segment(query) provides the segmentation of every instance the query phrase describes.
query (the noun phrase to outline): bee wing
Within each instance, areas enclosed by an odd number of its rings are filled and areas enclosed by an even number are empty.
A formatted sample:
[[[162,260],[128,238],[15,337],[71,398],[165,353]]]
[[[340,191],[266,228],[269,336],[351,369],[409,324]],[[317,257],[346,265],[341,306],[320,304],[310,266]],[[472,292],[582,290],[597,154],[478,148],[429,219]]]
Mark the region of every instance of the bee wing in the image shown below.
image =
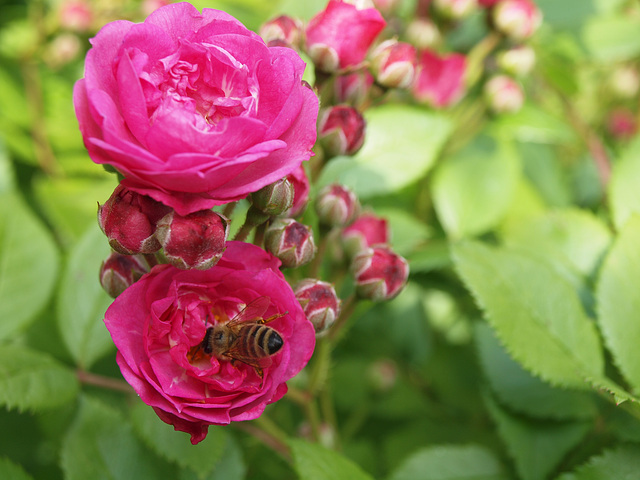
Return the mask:
[[[263,314],[265,313],[271,302],[269,297],[265,296],[262,296],[255,299],[248,304],[236,315],[231,319],[227,325],[231,327],[240,323],[250,320],[262,319]]]
[[[222,354],[225,356],[233,360],[239,361],[259,370],[265,369],[271,366],[273,361],[271,356],[259,357],[260,358],[246,356],[240,352],[238,348],[233,347]]]

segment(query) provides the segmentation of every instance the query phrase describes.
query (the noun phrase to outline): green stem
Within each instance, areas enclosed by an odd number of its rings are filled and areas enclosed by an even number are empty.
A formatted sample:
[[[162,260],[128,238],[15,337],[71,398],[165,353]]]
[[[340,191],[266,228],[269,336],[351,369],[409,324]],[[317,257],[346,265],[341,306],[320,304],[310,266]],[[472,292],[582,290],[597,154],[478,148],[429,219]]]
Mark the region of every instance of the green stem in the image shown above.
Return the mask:
[[[226,217],[228,219],[230,219],[238,203],[237,201],[226,204],[223,210],[222,215]]]
[[[269,215],[265,214],[253,206],[251,206],[247,212],[245,222],[235,235],[234,240],[239,241],[245,241],[253,228],[262,224],[269,219]]]
[[[77,379],[82,383],[112,390],[119,391],[130,394],[136,393],[132,387],[127,383],[125,381],[109,377],[99,375],[79,369],[76,372]]]
[[[468,87],[475,84],[481,76],[484,70],[483,64],[487,56],[492,52],[502,39],[502,35],[492,30],[487,36],[477,43],[467,56],[467,65],[465,82]]]
[[[281,430],[266,416],[264,415],[250,422],[234,422],[233,424],[236,429],[243,431],[251,435],[279,454],[290,463],[292,459],[290,449],[288,445],[288,436]]]
[[[358,302],[355,294],[353,294],[347,298],[342,306],[341,312],[339,317],[331,328],[328,334],[329,340],[333,341],[337,341],[339,338],[339,336],[344,329],[344,326],[351,316],[356,307]]]

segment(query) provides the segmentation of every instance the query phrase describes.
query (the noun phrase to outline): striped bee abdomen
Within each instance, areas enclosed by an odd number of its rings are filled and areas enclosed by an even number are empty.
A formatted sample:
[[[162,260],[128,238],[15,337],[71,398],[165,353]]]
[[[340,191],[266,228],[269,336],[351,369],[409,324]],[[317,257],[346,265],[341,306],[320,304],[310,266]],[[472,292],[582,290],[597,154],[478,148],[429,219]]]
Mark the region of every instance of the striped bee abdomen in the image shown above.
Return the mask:
[[[242,344],[237,346],[240,353],[248,357],[258,358],[273,355],[279,351],[283,344],[283,340],[277,331],[270,327],[260,324],[253,324],[242,327],[247,329],[246,334],[239,335]]]

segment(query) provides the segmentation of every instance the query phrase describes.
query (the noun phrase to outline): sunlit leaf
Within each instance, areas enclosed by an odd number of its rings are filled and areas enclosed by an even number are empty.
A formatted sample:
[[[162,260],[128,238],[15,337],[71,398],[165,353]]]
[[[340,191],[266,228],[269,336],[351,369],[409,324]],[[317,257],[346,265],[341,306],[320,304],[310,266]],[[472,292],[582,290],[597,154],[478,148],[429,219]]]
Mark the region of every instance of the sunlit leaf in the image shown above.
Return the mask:
[[[633,213],[640,214],[640,183],[640,137],[626,149],[621,159],[614,164],[609,186],[609,201],[611,206],[613,221],[617,229],[620,229]]]
[[[31,480],[34,478],[26,473],[23,468],[19,465],[14,463],[9,459],[0,457],[0,478],[7,480]]]
[[[640,23],[636,17],[629,15],[610,15],[593,17],[585,23],[583,30],[582,38],[587,48],[596,59],[608,62],[622,61],[632,59],[640,53],[640,38],[637,34]]]

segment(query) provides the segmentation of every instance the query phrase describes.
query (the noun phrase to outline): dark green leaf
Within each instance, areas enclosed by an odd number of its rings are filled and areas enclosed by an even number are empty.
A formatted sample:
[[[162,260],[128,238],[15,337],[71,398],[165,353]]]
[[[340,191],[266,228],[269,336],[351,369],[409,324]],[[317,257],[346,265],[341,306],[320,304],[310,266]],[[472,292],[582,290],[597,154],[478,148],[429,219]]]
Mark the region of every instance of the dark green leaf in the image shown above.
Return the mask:
[[[13,345],[1,345],[0,350],[0,403],[9,408],[17,408],[21,410],[39,410],[56,407],[73,399],[79,388],[77,378],[71,370],[47,355],[26,348]]]
[[[21,466],[14,463],[9,460],[10,459],[0,457],[0,477],[4,480],[30,480],[33,478],[25,472]]]
[[[371,480],[373,479],[357,465],[350,460],[335,451],[329,450],[320,445],[309,443],[303,440],[295,439],[289,441],[292,451],[294,462],[294,466],[299,476],[300,480]]]
[[[114,348],[113,343],[103,322],[104,314],[113,299],[106,294],[100,285],[98,273],[102,261],[108,256],[110,249],[106,238],[95,223],[85,234],[72,250],[66,265],[58,295],[57,309],[58,323],[61,335],[67,348],[80,367],[87,369],[97,360]]]
[[[566,473],[559,477],[558,480],[636,480],[640,471],[640,446],[636,444],[629,444],[620,446],[614,449],[605,451],[603,454],[592,458],[584,465],[580,467],[573,473]]]
[[[29,324],[35,316],[48,302],[56,280],[59,260],[56,245],[46,229],[16,194],[4,193],[0,198],[0,339],[9,337]]]

